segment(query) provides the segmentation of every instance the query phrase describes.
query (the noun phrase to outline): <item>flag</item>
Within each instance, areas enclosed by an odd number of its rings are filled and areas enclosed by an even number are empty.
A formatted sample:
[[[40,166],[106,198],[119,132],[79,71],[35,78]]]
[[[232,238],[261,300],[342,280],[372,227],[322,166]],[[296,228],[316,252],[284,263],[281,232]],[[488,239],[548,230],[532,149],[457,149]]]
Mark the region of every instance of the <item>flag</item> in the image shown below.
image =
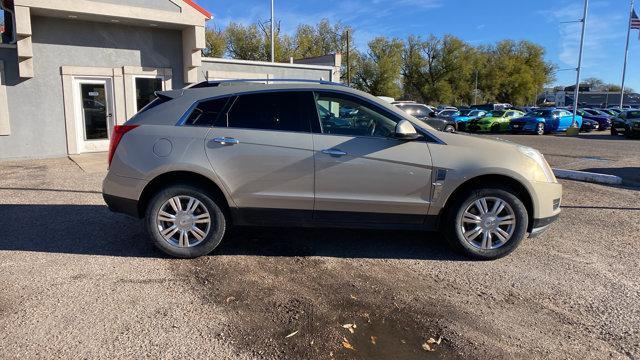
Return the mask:
[[[640,19],[636,13],[634,8],[631,13],[630,24],[630,28],[633,29],[640,29]]]

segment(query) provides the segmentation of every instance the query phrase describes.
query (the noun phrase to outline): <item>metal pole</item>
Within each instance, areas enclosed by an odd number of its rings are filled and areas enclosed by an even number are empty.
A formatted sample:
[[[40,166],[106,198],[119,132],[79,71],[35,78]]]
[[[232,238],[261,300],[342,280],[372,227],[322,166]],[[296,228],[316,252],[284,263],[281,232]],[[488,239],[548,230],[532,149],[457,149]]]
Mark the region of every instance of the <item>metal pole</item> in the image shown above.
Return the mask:
[[[577,127],[576,116],[578,104],[579,90],[580,78],[582,55],[583,51],[584,39],[587,18],[588,8],[588,0],[585,0],[584,5],[584,9],[582,21],[582,26],[580,46],[579,51],[578,64],[576,70],[576,82],[574,94],[573,114],[572,123],[571,127]]]
[[[271,34],[271,62],[275,62],[275,51],[274,30],[274,0],[271,0],[271,26],[270,30]]]
[[[629,19],[627,30],[626,44],[624,58],[621,89],[620,107],[621,111],[623,107],[624,95],[625,79],[626,73],[627,61],[629,42],[631,26],[631,15],[633,11],[634,5],[634,0],[631,0],[630,4]]]
[[[478,71],[476,68],[475,73],[475,82],[474,99],[474,106],[477,105],[478,86]]]
[[[349,55],[350,49],[349,35],[349,31],[347,28],[346,33],[346,63],[347,81],[347,85],[350,86],[350,83],[351,79]]]

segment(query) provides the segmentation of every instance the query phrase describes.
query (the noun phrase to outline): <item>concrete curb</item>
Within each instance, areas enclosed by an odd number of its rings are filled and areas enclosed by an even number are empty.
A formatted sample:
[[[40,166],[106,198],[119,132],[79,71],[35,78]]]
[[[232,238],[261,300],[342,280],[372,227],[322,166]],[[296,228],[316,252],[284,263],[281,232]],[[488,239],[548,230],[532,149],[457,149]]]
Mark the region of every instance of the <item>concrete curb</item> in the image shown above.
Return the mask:
[[[623,181],[621,177],[612,175],[596,173],[573,170],[559,169],[554,168],[553,171],[557,178],[588,182],[594,183],[607,184],[619,185]]]

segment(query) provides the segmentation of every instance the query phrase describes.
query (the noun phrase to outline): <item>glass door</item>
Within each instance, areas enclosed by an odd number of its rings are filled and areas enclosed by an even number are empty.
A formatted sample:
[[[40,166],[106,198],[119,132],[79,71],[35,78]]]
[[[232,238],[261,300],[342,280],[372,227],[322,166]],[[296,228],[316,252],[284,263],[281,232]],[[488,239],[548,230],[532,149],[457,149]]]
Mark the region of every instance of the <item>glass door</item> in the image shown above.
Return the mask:
[[[111,79],[76,79],[76,97],[75,95],[77,140],[79,152],[88,152],[107,151],[110,133],[113,127],[113,108]]]

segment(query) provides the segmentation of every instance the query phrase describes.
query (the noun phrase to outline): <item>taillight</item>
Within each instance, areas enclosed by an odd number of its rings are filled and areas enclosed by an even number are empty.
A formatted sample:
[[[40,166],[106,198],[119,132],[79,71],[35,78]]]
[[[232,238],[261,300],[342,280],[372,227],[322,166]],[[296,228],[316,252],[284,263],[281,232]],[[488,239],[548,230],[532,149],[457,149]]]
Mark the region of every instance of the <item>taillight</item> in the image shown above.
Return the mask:
[[[108,165],[110,166],[113,157],[115,153],[116,149],[124,134],[131,130],[133,130],[140,125],[115,125],[111,136],[109,148],[108,159]]]

